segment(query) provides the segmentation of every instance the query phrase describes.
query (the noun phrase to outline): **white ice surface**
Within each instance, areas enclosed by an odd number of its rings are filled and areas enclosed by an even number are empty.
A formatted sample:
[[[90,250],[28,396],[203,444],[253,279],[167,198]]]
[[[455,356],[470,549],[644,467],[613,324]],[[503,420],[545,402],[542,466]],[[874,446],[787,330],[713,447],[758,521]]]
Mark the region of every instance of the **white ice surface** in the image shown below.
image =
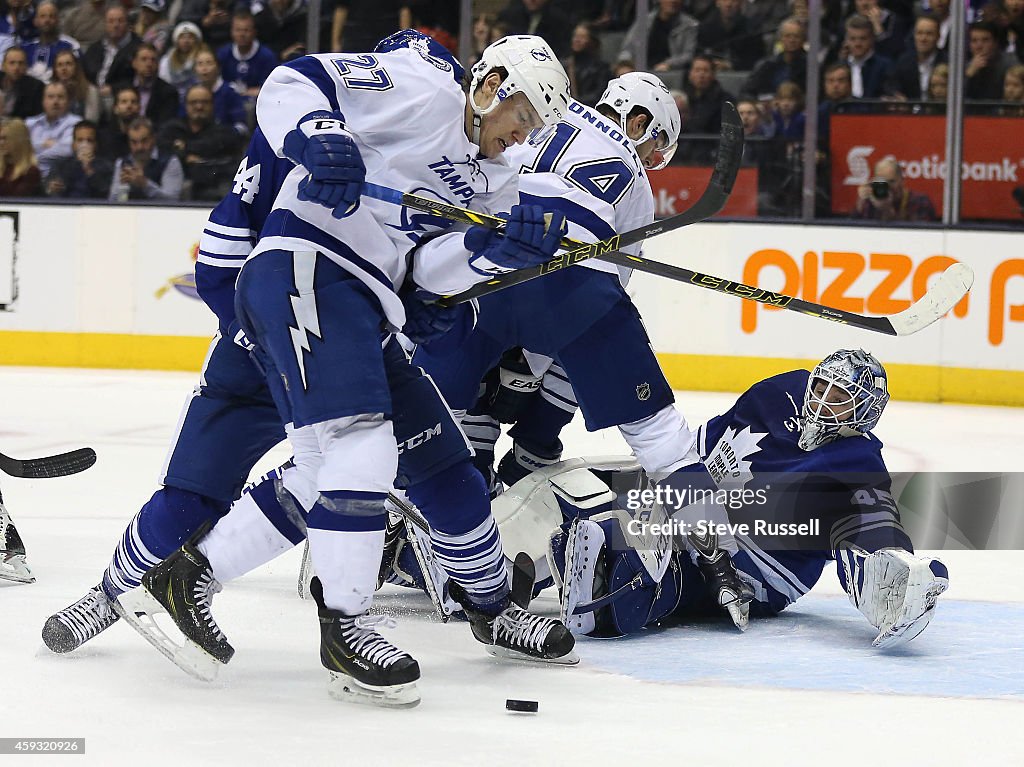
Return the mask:
[[[830,568],[812,594],[778,619],[756,622],[745,636],[706,623],[621,641],[580,641],[581,667],[568,669],[501,664],[484,654],[464,625],[433,621],[425,598],[395,589],[377,601],[400,620],[389,636],[421,661],[423,703],[412,711],[386,711],[332,701],[326,694],[313,606],[295,598],[296,551],[230,585],[216,598],[215,613],[238,653],[212,686],[191,680],[120,623],[71,656],[50,655],[38,637],[44,618],[96,584],[126,522],[152,492],[183,400],[195,381],[186,374],[0,369],[0,450],[17,458],[44,455],[88,444],[96,448],[100,461],[84,475],[51,480],[2,479],[3,497],[25,540],[37,584],[0,584],[3,630],[0,640],[0,737],[86,737],[86,758],[35,757],[72,764],[220,765],[623,764],[774,764],[1024,765],[1024,555],[1020,552],[944,552],[952,582],[928,631],[899,653],[880,653],[869,646],[874,632],[843,597]],[[891,470],[1019,471],[1024,454],[1024,410],[893,403],[879,429]],[[625,445],[614,431],[589,436],[575,421],[566,437],[567,455],[622,454]],[[694,424],[728,407],[733,395],[683,393],[678,402]],[[503,702],[510,697],[539,700],[538,715],[507,715]],[[268,467],[287,457],[280,448],[260,467]],[[553,610],[554,600],[542,596],[535,605]]]

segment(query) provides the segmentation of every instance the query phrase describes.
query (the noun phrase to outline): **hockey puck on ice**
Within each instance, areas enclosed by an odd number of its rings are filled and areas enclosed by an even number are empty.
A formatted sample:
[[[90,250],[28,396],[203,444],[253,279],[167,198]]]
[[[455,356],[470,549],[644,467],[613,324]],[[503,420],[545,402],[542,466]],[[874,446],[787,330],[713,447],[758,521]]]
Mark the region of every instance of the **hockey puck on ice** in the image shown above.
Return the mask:
[[[505,704],[508,711],[516,712],[535,713],[538,711],[538,701],[507,699]]]

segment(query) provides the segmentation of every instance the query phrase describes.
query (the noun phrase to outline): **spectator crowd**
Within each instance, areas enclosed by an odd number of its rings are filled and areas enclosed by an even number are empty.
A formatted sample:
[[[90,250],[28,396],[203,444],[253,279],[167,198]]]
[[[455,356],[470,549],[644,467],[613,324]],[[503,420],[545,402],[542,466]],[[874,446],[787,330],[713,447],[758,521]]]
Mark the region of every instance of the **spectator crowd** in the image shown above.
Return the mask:
[[[216,201],[228,191],[253,123],[255,102],[260,85],[279,62],[304,53],[305,18],[302,0],[270,0],[264,5],[230,7],[222,0],[176,0],[168,13],[167,0],[143,0],[136,6],[102,0],[38,0],[0,0],[0,196],[112,200]]]
[[[251,129],[259,86],[278,63],[304,54],[308,12],[302,0],[0,0],[0,93],[3,110],[0,138],[0,195],[133,200],[216,200],[228,189]],[[829,129],[835,112],[942,114],[949,83],[950,0],[823,0],[817,114],[806,114],[808,0],[650,0],[647,16],[638,19],[634,0],[476,0],[468,67],[491,41],[508,34],[541,34],[563,60],[576,99],[594,106],[611,77],[635,69],[642,60],[667,83],[684,120],[676,163],[713,163],[723,101],[737,102],[748,141],[743,163],[761,168],[760,213],[786,216],[799,201],[804,128],[813,118],[819,135],[820,214],[827,215]],[[1024,0],[968,0],[964,91],[969,111],[1024,117]],[[453,0],[323,0],[319,49],[366,53],[383,36],[406,26],[417,27],[457,53],[460,3]],[[919,204],[903,206],[911,216],[935,217],[932,207]],[[862,188],[856,215],[876,215]],[[899,171],[886,164],[880,170],[900,190]]]

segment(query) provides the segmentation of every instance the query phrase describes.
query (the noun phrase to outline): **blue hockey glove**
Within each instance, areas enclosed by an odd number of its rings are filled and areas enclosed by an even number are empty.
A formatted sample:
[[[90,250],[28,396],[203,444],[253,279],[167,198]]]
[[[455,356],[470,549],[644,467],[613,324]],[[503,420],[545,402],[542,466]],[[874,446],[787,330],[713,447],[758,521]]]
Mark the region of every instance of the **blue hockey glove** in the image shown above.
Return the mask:
[[[470,266],[480,273],[492,274],[511,269],[521,269],[548,261],[557,250],[565,228],[566,220],[564,214],[557,212],[551,214],[550,222],[546,222],[544,209],[536,205],[515,205],[509,214],[503,234],[485,227],[471,227],[464,236],[464,246],[475,255],[470,260]]]
[[[401,332],[416,344],[430,344],[432,350],[436,351],[443,338],[444,347],[450,346],[454,349],[462,343],[476,325],[477,305],[476,300],[449,307],[434,303],[439,296],[421,289],[409,288],[401,295],[406,314],[406,322]]]
[[[366,170],[358,148],[350,135],[345,129],[340,113],[314,112],[302,118],[294,129],[286,135],[283,146],[285,157],[309,170],[309,175],[299,183],[298,196],[300,200],[312,201],[332,209],[332,216],[342,218],[350,214],[358,207],[361,187],[365,179]]]

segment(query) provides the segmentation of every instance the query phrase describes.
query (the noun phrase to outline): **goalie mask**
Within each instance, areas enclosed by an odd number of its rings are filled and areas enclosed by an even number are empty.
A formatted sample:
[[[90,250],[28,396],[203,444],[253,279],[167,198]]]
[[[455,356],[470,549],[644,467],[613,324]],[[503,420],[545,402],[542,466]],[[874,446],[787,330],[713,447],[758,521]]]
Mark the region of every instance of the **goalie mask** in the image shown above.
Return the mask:
[[[839,438],[865,434],[876,426],[889,399],[885,369],[877,359],[863,350],[840,350],[830,355],[815,367],[808,379],[801,413],[802,431],[798,444],[801,449],[809,451]]]
[[[526,35],[506,36],[488,46],[472,69],[469,102],[474,113],[472,141],[478,144],[481,118],[495,110],[501,102],[520,92],[526,96],[538,118],[537,130],[530,136],[530,141],[541,141],[545,136],[544,126],[554,126],[567,114],[570,101],[570,89],[568,77],[551,48],[541,37]],[[489,72],[499,67],[506,71],[506,75],[490,104],[485,107],[478,106],[472,96]]]
[[[637,107],[646,110],[652,118],[639,139],[631,139],[636,146],[653,139],[655,143],[655,149],[648,161],[648,170],[657,170],[665,167],[675,153],[681,126],[679,111],[667,88],[659,78],[652,74],[641,72],[630,72],[610,81],[597,106],[604,106],[619,114],[621,131],[626,135],[626,122],[631,111]]]

